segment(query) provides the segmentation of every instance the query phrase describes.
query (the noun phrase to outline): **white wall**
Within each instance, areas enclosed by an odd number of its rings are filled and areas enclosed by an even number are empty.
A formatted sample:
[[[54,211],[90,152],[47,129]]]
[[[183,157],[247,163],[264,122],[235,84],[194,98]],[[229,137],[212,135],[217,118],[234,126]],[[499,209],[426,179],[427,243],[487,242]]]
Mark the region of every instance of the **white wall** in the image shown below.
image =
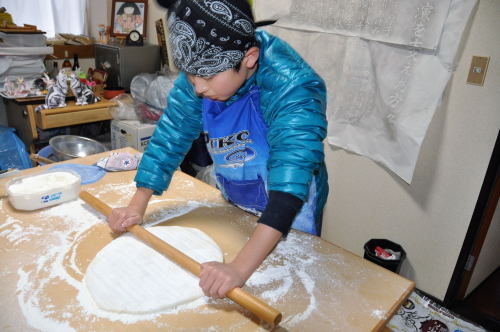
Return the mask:
[[[498,36],[500,29],[500,0],[481,0],[471,25],[457,69],[445,94],[445,99],[433,119],[423,143],[412,184],[407,184],[377,164],[363,157],[327,147],[326,154],[331,192],[325,210],[322,237],[362,256],[364,243],[371,238],[386,238],[399,243],[406,249],[407,257],[400,273],[416,282],[417,287],[440,299],[444,297],[470,221],[500,126],[500,40]],[[484,87],[469,85],[465,83],[472,55],[491,56]]]
[[[148,13],[147,36],[147,41],[152,44],[158,44],[158,41],[156,32],[155,21],[161,18],[165,20],[166,9],[158,5],[156,0],[148,1]]]
[[[88,0],[87,15],[87,27],[89,35],[98,40],[99,36],[97,29],[99,24],[110,25],[111,15],[110,16],[111,1],[109,0],[107,2],[100,0]]]

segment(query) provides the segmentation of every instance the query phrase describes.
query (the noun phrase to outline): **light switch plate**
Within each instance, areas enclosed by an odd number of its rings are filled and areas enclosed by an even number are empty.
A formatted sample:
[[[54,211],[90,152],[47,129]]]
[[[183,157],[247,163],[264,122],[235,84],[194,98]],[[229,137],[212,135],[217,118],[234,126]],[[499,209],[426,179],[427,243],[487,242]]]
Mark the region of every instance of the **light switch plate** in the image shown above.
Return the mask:
[[[467,83],[476,85],[483,86],[490,58],[481,56],[473,56],[467,79]]]

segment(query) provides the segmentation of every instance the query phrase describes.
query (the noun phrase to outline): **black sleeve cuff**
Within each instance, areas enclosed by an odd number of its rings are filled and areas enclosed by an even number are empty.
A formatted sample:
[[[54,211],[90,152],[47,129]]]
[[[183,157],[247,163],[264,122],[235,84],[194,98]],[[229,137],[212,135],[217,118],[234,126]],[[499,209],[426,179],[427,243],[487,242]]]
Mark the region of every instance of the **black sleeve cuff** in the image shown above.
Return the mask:
[[[285,236],[287,235],[296,216],[302,207],[304,202],[297,197],[291,194],[279,191],[269,191],[269,200],[267,205],[258,222],[274,228],[280,232]]]

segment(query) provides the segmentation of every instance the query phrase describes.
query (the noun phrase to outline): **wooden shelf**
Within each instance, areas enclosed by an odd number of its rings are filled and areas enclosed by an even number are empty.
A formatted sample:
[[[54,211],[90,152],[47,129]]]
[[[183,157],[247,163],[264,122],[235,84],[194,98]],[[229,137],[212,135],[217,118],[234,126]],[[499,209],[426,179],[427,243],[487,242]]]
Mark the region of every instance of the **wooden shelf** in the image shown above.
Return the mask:
[[[106,120],[110,120],[112,118],[110,113],[109,108],[115,106],[116,103],[103,99],[97,103],[86,105],[75,105],[75,101],[68,101],[66,107],[50,109],[45,109],[35,113],[36,126],[41,129],[48,129],[74,125],[79,124],[88,123]],[[36,108],[36,105],[30,105],[29,107]]]
[[[18,26],[14,25],[0,28],[0,32],[8,33],[27,34],[45,34],[46,32],[36,29],[38,28],[34,25],[24,24],[24,26]]]
[[[52,59],[65,59],[65,51],[68,51],[68,58],[73,58],[74,54],[78,54],[78,58],[95,58],[95,50],[94,45],[68,45],[53,45],[54,50],[53,55],[49,56]]]

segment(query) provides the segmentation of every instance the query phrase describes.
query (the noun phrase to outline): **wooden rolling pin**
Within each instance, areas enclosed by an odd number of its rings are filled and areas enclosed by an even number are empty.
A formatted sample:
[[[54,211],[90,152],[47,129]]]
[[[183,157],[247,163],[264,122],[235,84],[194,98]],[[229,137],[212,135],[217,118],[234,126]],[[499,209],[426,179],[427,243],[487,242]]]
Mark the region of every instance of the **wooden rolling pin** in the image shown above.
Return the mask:
[[[159,252],[171,259],[175,262],[195,275],[199,276],[201,269],[200,264],[191,258],[156,236],[149,232],[139,225],[134,225],[127,228],[127,231],[133,234],[138,238]],[[256,316],[270,324],[274,327],[281,322],[282,314],[259,299],[251,295],[240,288],[236,287],[228,292],[225,296],[232,300],[256,315]],[[86,191],[80,192],[80,198],[107,217],[110,215],[112,208],[97,198]]]

